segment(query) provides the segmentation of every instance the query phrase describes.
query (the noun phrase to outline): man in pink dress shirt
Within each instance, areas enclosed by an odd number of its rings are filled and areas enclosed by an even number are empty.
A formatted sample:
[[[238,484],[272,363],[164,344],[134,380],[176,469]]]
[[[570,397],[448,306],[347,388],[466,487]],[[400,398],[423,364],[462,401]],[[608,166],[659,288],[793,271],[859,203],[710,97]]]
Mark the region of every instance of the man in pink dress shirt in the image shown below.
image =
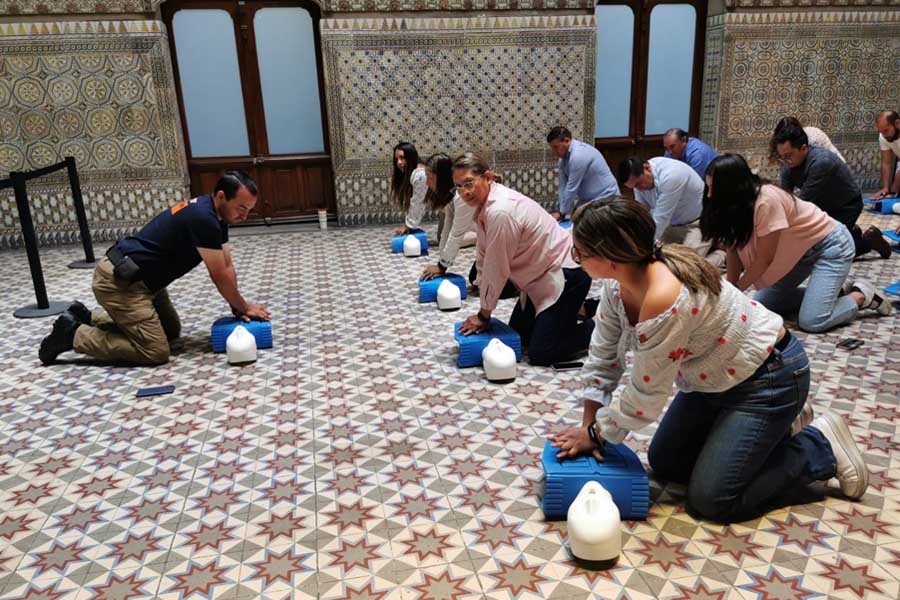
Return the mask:
[[[480,309],[477,314],[468,317],[461,327],[461,332],[466,335],[485,331],[508,278],[523,294],[514,308],[510,323],[528,347],[529,361],[532,365],[547,366],[571,357],[587,349],[594,324],[590,314],[580,323],[577,315],[590,289],[591,280],[571,258],[572,240],[570,232],[560,227],[554,218],[533,200],[494,181],[494,177],[485,161],[468,152],[454,162],[453,179],[461,199],[476,209],[475,216],[477,239],[476,263],[479,275]]]

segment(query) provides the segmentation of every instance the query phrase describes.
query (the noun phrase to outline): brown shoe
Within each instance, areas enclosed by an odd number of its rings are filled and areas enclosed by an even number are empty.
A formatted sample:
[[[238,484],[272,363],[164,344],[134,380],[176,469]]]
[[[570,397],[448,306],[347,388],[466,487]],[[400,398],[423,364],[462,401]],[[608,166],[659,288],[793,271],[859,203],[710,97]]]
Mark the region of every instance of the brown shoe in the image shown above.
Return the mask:
[[[874,225],[868,227],[863,234],[862,237],[869,241],[872,245],[872,249],[878,251],[882,259],[886,259],[890,257],[892,253],[891,246],[883,236],[881,231]]]

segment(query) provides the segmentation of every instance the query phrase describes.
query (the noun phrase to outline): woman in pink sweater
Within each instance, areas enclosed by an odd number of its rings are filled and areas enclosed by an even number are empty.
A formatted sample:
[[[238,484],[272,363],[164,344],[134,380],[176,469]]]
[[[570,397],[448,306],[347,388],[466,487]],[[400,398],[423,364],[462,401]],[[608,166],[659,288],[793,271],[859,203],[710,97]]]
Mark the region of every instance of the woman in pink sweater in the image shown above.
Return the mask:
[[[853,321],[860,310],[871,309],[882,315],[892,314],[892,307],[870,282],[858,279],[843,289],[855,254],[853,239],[847,228],[814,205],[758,178],[739,154],[725,154],[712,161],[706,175],[708,194],[701,217],[701,229],[705,238],[726,248],[728,280],[742,291],[752,286],[756,289],[755,300],[782,315],[797,315],[798,326],[806,332],[823,332]],[[808,279],[806,287],[800,285]]]

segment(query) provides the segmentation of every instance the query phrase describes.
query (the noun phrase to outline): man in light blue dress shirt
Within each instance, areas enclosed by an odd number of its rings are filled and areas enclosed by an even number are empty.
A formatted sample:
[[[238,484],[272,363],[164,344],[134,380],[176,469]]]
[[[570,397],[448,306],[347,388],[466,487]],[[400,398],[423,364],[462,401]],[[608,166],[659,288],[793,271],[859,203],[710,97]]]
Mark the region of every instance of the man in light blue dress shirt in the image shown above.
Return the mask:
[[[666,132],[663,138],[663,144],[666,150],[664,157],[679,160],[686,163],[703,179],[705,176],[707,167],[718,155],[716,151],[708,145],[697,138],[689,137],[687,133],[679,128],[672,128]]]
[[[619,188],[615,178],[602,154],[592,145],[573,139],[570,131],[564,127],[554,127],[547,136],[547,141],[559,159],[559,210],[551,214],[558,220],[568,218],[577,206],[591,201],[619,196]]]
[[[724,251],[710,252],[712,242],[703,240],[700,228],[700,221],[705,183],[690,166],[680,161],[663,157],[655,157],[648,160],[632,156],[620,164],[618,173],[620,183],[634,191],[635,199],[650,210],[656,225],[656,238],[663,243],[684,244],[720,268],[724,262]]]

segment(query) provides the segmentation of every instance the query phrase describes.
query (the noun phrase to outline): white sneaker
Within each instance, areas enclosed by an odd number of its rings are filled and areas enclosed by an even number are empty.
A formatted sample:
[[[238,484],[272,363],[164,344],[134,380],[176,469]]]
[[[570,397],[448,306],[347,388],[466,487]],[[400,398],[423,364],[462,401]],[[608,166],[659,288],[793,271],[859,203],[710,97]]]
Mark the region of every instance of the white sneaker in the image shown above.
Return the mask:
[[[848,427],[845,422],[839,415],[829,412],[813,420],[811,426],[819,430],[828,441],[836,460],[836,477],[845,496],[852,499],[859,499],[864,495],[868,485],[869,474],[861,452],[856,444]]]
[[[853,291],[853,284],[852,280],[846,279],[842,285],[841,290],[841,296],[845,296],[849,294]]]
[[[852,290],[858,291],[863,294],[864,300],[861,309],[871,309],[876,311],[883,316],[890,316],[893,312],[893,307],[889,301],[879,294],[874,285],[868,281],[860,279],[853,282],[852,286]]]
[[[814,411],[810,400],[808,399],[799,413],[795,418],[791,425],[790,432],[791,437],[797,434],[801,430],[812,422],[814,417]]]

